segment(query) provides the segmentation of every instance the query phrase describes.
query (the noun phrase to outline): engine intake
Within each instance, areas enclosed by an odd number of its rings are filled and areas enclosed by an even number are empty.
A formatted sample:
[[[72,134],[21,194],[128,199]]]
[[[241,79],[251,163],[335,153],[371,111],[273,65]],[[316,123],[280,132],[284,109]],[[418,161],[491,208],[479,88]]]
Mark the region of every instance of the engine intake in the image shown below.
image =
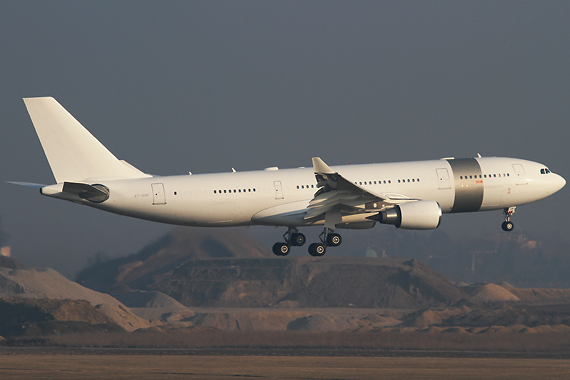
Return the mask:
[[[434,229],[438,227],[441,221],[442,211],[440,205],[435,201],[429,201],[416,201],[404,203],[395,206],[394,208],[382,211],[376,215],[366,218],[385,224],[390,224],[394,225],[398,228],[409,229]]]

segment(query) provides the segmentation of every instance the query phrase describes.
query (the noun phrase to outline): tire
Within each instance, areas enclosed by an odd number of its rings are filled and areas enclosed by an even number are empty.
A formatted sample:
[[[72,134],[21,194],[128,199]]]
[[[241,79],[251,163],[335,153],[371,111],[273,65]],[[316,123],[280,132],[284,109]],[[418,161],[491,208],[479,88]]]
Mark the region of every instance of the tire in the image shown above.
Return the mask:
[[[304,234],[300,233],[293,233],[291,236],[291,245],[296,246],[302,246],[305,244],[306,240],[306,238]]]
[[[321,243],[312,243],[309,247],[309,252],[311,256],[318,257],[323,256],[326,252],[326,246]]]
[[[514,223],[513,223],[509,221],[504,221],[501,226],[504,231],[509,232],[513,230],[514,228]]]
[[[341,238],[340,234],[334,233],[333,234],[329,234],[327,237],[327,246],[334,247],[335,247],[339,246],[342,242],[342,238]]]
[[[273,249],[272,249],[274,254],[278,256],[286,256],[289,254],[290,250],[290,246],[285,243],[279,242],[274,244]]]

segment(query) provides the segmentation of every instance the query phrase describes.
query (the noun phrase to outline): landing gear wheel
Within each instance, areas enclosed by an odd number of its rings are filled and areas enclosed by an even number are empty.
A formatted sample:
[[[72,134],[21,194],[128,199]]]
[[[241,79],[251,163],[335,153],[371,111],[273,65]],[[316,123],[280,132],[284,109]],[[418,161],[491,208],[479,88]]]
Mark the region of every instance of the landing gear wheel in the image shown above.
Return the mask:
[[[327,239],[327,246],[333,247],[337,247],[338,246],[342,243],[342,239],[340,235],[341,234],[333,233],[332,234],[328,234]]]
[[[294,246],[302,246],[305,244],[306,240],[306,238],[304,234],[300,233],[293,233],[291,236],[291,245]]]
[[[503,230],[508,232],[512,231],[514,227],[514,223],[509,221],[504,221],[501,226]]]
[[[312,243],[309,247],[309,252],[311,256],[314,256],[318,257],[323,256],[326,252],[326,247],[324,244],[320,243]]]
[[[290,246],[285,243],[279,242],[277,243],[275,243],[272,249],[274,254],[278,256],[285,256],[289,254],[290,250]]]

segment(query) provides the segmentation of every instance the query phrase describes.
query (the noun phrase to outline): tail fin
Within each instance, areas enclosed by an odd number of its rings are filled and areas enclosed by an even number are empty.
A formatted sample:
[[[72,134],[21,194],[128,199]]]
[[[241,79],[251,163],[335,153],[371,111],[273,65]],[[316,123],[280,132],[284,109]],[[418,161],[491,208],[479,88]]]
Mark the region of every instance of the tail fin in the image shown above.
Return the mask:
[[[25,98],[24,101],[37,133],[57,183],[68,182],[79,182],[89,179],[121,179],[151,177],[127,163],[119,160],[104,146],[52,97],[42,97],[38,98]]]

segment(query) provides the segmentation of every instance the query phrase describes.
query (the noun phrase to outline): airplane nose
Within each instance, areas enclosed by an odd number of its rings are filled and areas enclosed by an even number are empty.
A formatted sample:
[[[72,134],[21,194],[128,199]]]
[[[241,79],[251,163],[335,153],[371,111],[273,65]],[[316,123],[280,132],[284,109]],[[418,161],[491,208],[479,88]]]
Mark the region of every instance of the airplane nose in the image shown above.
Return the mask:
[[[566,181],[562,176],[555,174],[556,177],[554,182],[553,185],[553,190],[552,192],[554,193],[558,191],[564,187],[566,183]]]
[[[558,188],[560,189],[564,187],[566,183],[566,180],[561,176],[559,176],[560,187]]]

